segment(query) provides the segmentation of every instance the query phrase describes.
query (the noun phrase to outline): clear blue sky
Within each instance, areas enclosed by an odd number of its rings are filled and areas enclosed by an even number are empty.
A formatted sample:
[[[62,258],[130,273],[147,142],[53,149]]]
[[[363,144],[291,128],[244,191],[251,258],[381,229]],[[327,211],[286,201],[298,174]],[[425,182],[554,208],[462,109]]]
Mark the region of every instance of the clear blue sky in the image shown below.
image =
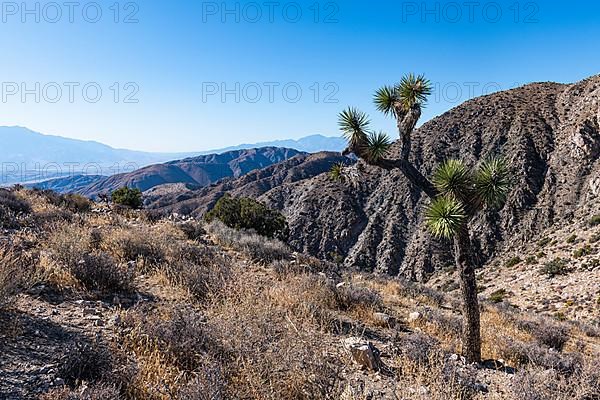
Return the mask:
[[[102,15],[96,23],[98,8],[86,0],[69,7],[60,2],[27,2],[27,10],[19,3],[1,2],[0,32],[2,91],[0,125],[21,125],[45,133],[99,141],[118,147],[155,151],[179,151],[202,150],[240,143],[304,136],[315,133],[337,135],[336,114],[348,105],[358,106],[371,114],[376,125],[394,135],[394,123],[376,114],[371,102],[372,92],[380,85],[397,81],[405,72],[425,73],[436,89],[423,117],[423,122],[476,95],[534,81],[572,82],[600,72],[600,4],[590,1],[484,2],[320,1],[264,1],[250,2],[156,1],[120,2],[118,15],[112,1],[98,1]],[[97,87],[102,90],[102,97],[95,103]],[[222,98],[222,86],[231,91]],[[23,88],[30,91],[23,100]]]

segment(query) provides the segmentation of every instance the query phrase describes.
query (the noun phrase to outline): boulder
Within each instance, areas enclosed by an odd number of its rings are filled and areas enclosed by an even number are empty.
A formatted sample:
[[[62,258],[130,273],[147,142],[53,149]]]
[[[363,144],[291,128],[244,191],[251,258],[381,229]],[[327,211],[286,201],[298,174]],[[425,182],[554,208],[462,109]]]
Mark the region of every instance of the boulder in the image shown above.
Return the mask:
[[[344,347],[351,355],[354,361],[362,367],[369,370],[375,371],[379,371],[382,367],[380,356],[380,352],[373,345],[373,344],[360,338],[354,337],[343,340]]]

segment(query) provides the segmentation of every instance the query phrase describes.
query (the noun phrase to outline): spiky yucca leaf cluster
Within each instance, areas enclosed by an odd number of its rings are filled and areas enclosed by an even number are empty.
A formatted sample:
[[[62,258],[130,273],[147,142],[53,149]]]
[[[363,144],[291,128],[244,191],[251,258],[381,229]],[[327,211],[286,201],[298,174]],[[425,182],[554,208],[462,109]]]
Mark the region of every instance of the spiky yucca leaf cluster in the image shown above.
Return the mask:
[[[399,102],[398,91],[398,86],[388,86],[386,85],[376,91],[373,101],[377,109],[382,112],[386,115],[392,115],[397,118],[397,116],[395,105]]]
[[[499,158],[493,158],[482,163],[476,171],[471,171],[462,160],[447,160],[436,169],[433,175],[432,182],[438,192],[438,197],[432,201],[426,212],[425,216],[428,227],[434,236],[442,238],[449,238],[456,234],[462,225],[467,222],[469,217],[485,206],[498,207],[505,203],[510,187],[510,177],[506,162]]]
[[[447,239],[452,237],[460,228],[465,222],[467,218],[463,205],[459,200],[449,197],[441,196],[432,201],[426,211],[425,217],[429,229],[435,237]]]
[[[426,103],[427,98],[432,92],[431,82],[426,79],[424,75],[415,75],[411,73],[403,77],[398,87],[398,94],[402,105],[405,110],[407,110],[416,105],[422,105]]]
[[[477,195],[481,201],[490,207],[496,208],[503,205],[510,191],[511,181],[509,169],[505,159],[495,157],[483,162],[474,175],[474,187]]]
[[[382,132],[373,132],[369,131],[369,117],[364,113],[354,108],[349,108],[339,114],[339,125],[350,146],[359,151],[361,156],[365,158],[368,162],[378,162],[387,155],[390,149],[392,142],[387,135]]]
[[[450,159],[441,164],[435,171],[432,178],[432,182],[440,194],[440,195],[453,197],[458,199],[462,199],[469,196],[469,194],[472,190],[473,178],[470,171],[462,160]]]
[[[411,73],[403,77],[400,82],[394,86],[387,85],[377,90],[374,96],[374,103],[377,109],[387,115],[391,115],[398,118],[398,108],[405,112],[415,106],[423,106],[426,102],[427,98],[432,92],[431,82],[426,79],[424,75],[415,75]]]
[[[391,147],[392,143],[389,137],[385,133],[381,132],[371,132],[367,139],[366,150],[366,154],[369,162],[377,162],[384,158],[388,153]]]
[[[332,167],[329,173],[330,177],[335,181],[339,181],[343,179],[344,178],[344,174],[345,164],[341,162],[337,163],[335,163]]]
[[[370,121],[367,115],[363,112],[355,108],[350,107],[339,114],[338,125],[351,146],[363,144],[367,141],[367,132],[369,127]]]

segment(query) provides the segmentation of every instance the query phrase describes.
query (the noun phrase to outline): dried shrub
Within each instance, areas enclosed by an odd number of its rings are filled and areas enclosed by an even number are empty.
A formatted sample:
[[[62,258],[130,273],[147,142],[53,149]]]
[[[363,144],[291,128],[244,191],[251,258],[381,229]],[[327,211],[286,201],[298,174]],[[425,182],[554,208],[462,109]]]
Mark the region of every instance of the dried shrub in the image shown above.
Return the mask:
[[[202,300],[209,296],[217,293],[223,289],[230,274],[230,260],[227,260],[223,255],[218,253],[208,246],[200,245],[190,245],[184,242],[174,242],[168,250],[166,257],[166,261],[161,268],[171,284],[184,288],[197,299]]]
[[[214,236],[219,243],[223,245],[245,253],[255,261],[267,264],[277,260],[289,259],[292,253],[288,246],[277,240],[273,240],[249,231],[239,231],[228,227],[218,221],[214,221],[205,227],[209,233]]]
[[[15,213],[21,213],[26,214],[32,212],[31,205],[25,200],[20,198],[16,195],[14,191],[9,190],[5,189],[0,189],[0,206],[4,207],[9,210]]]
[[[526,331],[531,334],[536,341],[541,344],[547,346],[560,352],[569,339],[570,331],[565,324],[557,323],[547,318],[540,317],[533,320],[524,320],[518,321],[517,326],[521,329]]]
[[[7,247],[0,247],[0,311],[10,306],[14,300],[16,295],[33,283],[31,280],[34,274],[33,267],[35,265],[34,256],[26,252],[22,249]]]
[[[101,252],[85,253],[76,264],[69,266],[69,271],[87,290],[96,290],[107,293],[122,292],[128,292],[132,290],[135,276],[135,270],[126,264],[122,264],[118,265],[112,257],[105,253]]]
[[[98,231],[75,225],[66,225],[54,232],[48,241],[48,247],[51,252],[52,259],[87,289],[105,292],[127,292],[131,290],[135,276],[135,271],[126,263],[118,264],[108,253],[97,250],[99,237]]]
[[[97,384],[87,385],[74,389],[68,387],[64,387],[52,390],[40,397],[40,400],[119,400],[123,399],[118,389],[113,385],[105,383],[95,383]]]
[[[412,363],[421,366],[428,365],[433,358],[441,351],[439,341],[427,335],[416,332],[397,337],[394,342],[393,349],[395,355],[408,360]]]
[[[203,399],[202,395],[195,397],[198,393],[223,395],[227,383],[224,365],[220,360],[227,355],[216,340],[212,329],[202,314],[191,308],[152,308],[148,306],[139,306],[126,313],[123,318],[120,333],[124,351],[135,360],[137,366],[125,384],[125,390],[131,398],[174,398],[179,399],[198,398]]]
[[[429,307],[423,307],[416,310],[421,314],[421,318],[416,321],[418,325],[430,325],[433,329],[433,333],[436,333],[456,339],[460,338],[462,334],[462,318],[456,315],[446,313],[441,310]]]
[[[62,196],[61,206],[72,212],[78,213],[82,213],[89,212],[92,208],[93,203],[87,198],[83,196],[76,194],[67,194]]]
[[[510,400],[595,400],[600,398],[600,363],[597,357],[591,359],[585,360],[581,366],[573,373],[569,375],[562,374],[560,370],[551,369],[543,367],[531,367],[518,371],[514,377],[510,389]]]
[[[84,381],[89,382],[96,382],[111,373],[112,357],[110,350],[102,343],[98,341],[94,342],[78,341],[68,347],[60,361],[60,365],[58,369],[58,375],[69,385],[74,386]]]
[[[312,274],[323,273],[330,275],[337,272],[339,268],[336,264],[307,255],[294,253],[291,259],[276,260],[271,263],[271,267],[281,280],[290,275],[300,275],[312,273]]]
[[[429,357],[428,361],[424,362],[418,356],[414,361],[406,357],[401,357],[399,362],[403,375],[399,377],[399,383],[397,387],[399,398],[415,400],[467,400],[474,399],[479,392],[485,391],[485,387],[477,381],[477,368],[465,365],[459,360],[454,359],[443,352],[433,350]]]
[[[342,310],[350,310],[354,308],[365,307],[365,308],[376,309],[382,307],[382,300],[380,295],[368,288],[354,285],[349,285],[346,284],[335,287],[335,295],[338,308]]]
[[[425,302],[438,307],[444,303],[446,298],[444,294],[431,288],[421,284],[404,280],[398,280],[398,295],[408,298],[412,298],[424,300]]]
[[[177,225],[189,240],[197,241],[201,239],[206,233],[202,223],[195,221],[187,221]]]
[[[313,284],[302,285],[302,289],[294,289],[294,293],[286,293],[275,288],[268,291],[268,296],[264,297],[253,290],[244,290],[236,292],[233,297],[214,311],[213,325],[231,360],[227,364],[230,371],[228,390],[229,398],[292,399],[306,399],[339,398],[336,385],[342,362],[324,349],[322,341],[310,328],[310,312],[324,303],[335,306],[335,298],[324,285],[317,286]],[[295,295],[306,289],[304,300]],[[297,284],[301,285],[300,279],[293,279]]]
[[[112,253],[115,258],[121,262],[139,261],[141,269],[150,269],[159,265],[165,261],[165,247],[171,244],[170,238],[164,238],[158,230],[151,230],[146,227],[133,227],[131,228],[118,228],[106,233],[103,240],[103,249],[108,252]]]
[[[50,236],[47,242],[47,247],[52,254],[52,258],[66,268],[74,267],[90,249],[90,237],[88,229],[81,226],[68,224],[60,227],[56,230],[50,233]]]
[[[148,341],[147,344],[138,344],[143,347],[149,344],[156,344],[167,355],[169,360],[182,370],[191,371],[202,365],[202,355],[217,353],[219,349],[206,323],[206,319],[198,311],[191,308],[170,308],[158,310],[143,306],[132,310],[123,317],[123,326],[131,331],[129,339]]]
[[[520,370],[513,378],[513,382],[510,388],[513,398],[523,400],[553,400],[566,399],[565,395],[567,391],[568,384],[565,377],[559,375],[556,371],[539,369]]]
[[[571,374],[580,368],[581,364],[581,358],[575,354],[566,354],[560,353],[556,350],[543,347],[536,343],[528,343],[512,338],[508,338],[501,343],[502,353],[504,358],[518,364],[525,365],[529,364],[547,369],[552,369],[560,372],[564,374]]]

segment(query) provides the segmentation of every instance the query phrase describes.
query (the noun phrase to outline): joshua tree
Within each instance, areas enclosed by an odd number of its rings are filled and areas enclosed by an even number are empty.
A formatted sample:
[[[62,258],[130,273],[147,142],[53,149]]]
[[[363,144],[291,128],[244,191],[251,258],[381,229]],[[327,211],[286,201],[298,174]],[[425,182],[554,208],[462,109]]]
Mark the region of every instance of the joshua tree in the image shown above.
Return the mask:
[[[348,142],[348,147],[342,154],[354,153],[368,164],[389,170],[399,169],[412,185],[429,197],[431,201],[425,212],[425,218],[428,226],[434,237],[453,242],[455,262],[460,276],[460,284],[463,301],[463,354],[469,362],[480,362],[481,356],[480,319],[476,281],[468,223],[476,214],[486,206],[495,207],[502,205],[506,198],[509,188],[509,178],[507,166],[502,159],[495,158],[482,162],[478,168],[471,170],[461,160],[448,160],[438,167],[430,180],[409,162],[411,150],[411,135],[421,115],[422,107],[431,91],[431,83],[422,76],[410,74],[402,78],[401,82],[394,86],[385,86],[377,91],[374,98],[375,106],[385,114],[396,118],[400,137],[400,158],[389,158],[389,152],[392,142],[384,133],[370,131],[369,126],[370,122],[368,116],[355,108],[350,108],[339,114],[339,124]]]

